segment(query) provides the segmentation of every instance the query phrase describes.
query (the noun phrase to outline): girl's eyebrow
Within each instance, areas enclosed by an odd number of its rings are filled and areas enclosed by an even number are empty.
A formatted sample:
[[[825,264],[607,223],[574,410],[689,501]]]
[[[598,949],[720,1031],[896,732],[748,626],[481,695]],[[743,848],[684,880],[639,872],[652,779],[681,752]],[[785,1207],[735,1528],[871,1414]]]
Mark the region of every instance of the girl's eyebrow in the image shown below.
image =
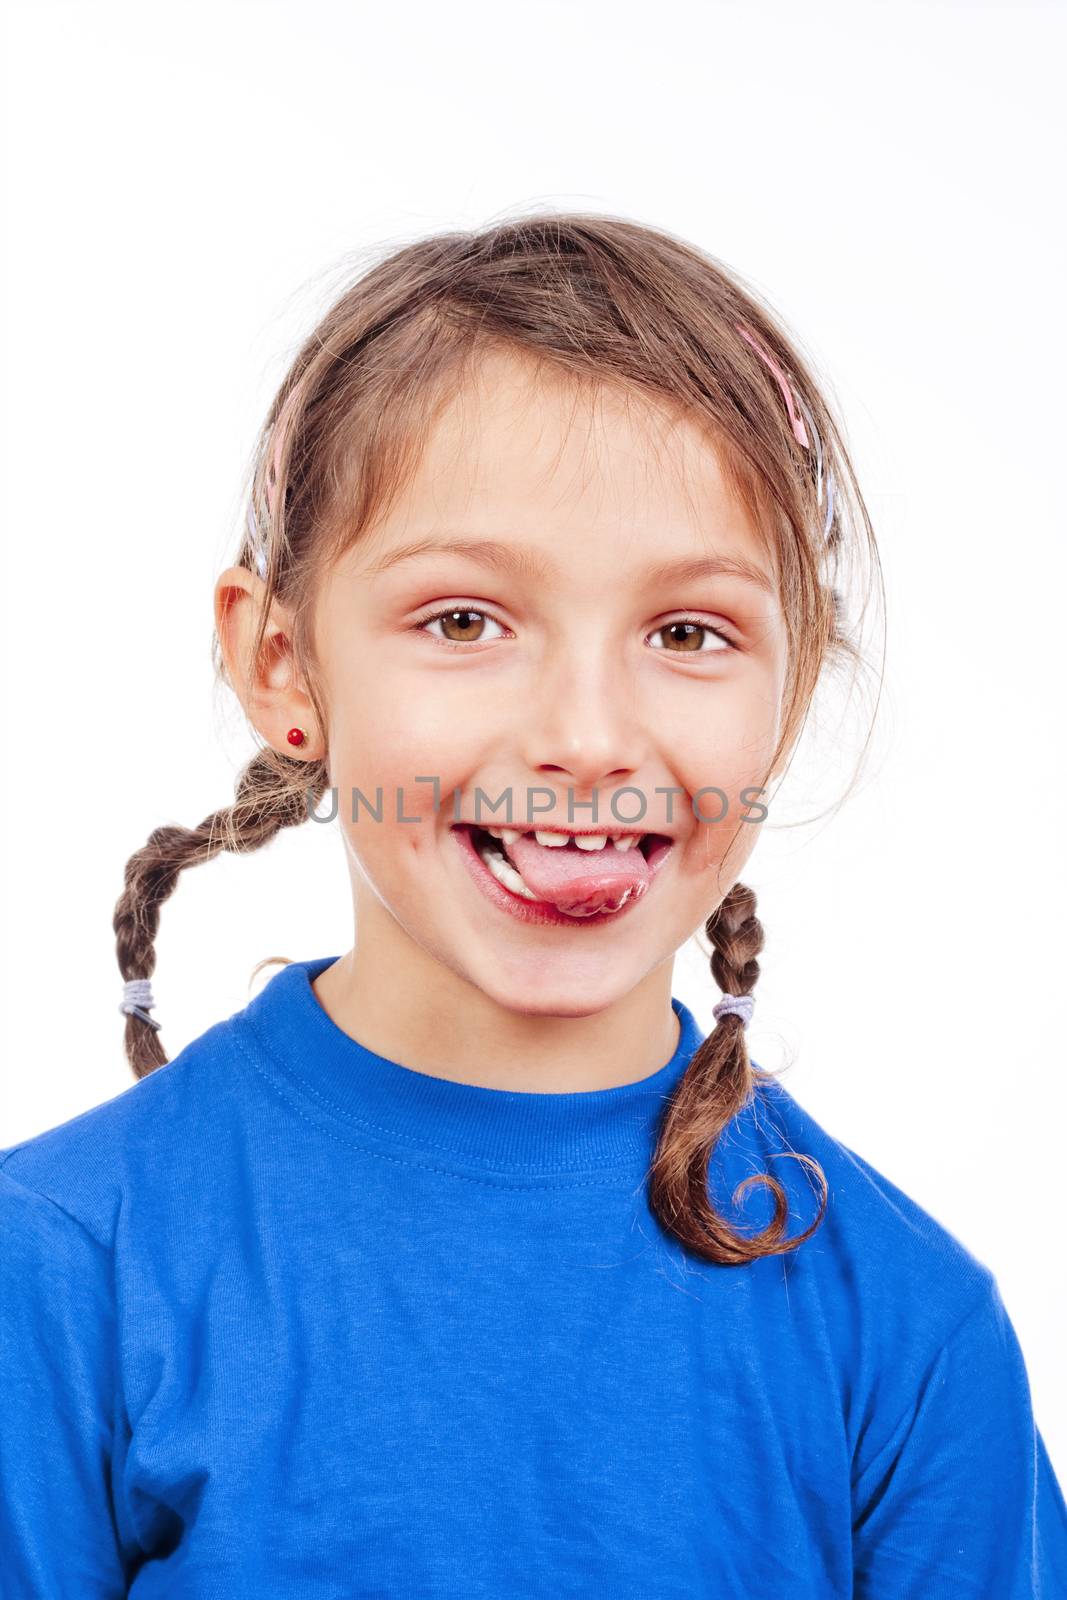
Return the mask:
[[[552,567],[550,562],[524,548],[493,539],[474,539],[446,536],[418,540],[392,550],[365,570],[367,575],[378,575],[403,562],[425,554],[451,554],[464,556],[512,576],[546,582],[552,579]],[[748,582],[773,595],[775,591],[774,581],[762,567],[743,558],[719,556],[691,557],[654,564],[643,572],[641,581],[650,585],[692,581],[700,578],[721,575],[733,576]]]

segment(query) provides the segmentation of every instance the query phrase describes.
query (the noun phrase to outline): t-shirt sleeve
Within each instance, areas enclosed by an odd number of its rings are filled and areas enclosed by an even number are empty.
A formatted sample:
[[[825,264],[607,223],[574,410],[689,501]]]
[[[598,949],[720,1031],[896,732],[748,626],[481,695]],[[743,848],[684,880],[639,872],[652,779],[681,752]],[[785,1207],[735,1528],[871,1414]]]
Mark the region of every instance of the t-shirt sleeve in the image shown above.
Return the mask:
[[[1052,1600],[1067,1596],[1067,1508],[1033,1415],[1029,1382],[1020,1345],[992,1275],[982,1299],[961,1322],[920,1379],[915,1401],[854,1482],[853,1509],[855,1597],[897,1596],[902,1600],[989,1600]]]
[[[111,1481],[113,1435],[118,1411],[112,1253],[55,1202],[18,1182],[0,1163],[0,1563],[3,1600],[56,1600],[68,1596],[88,1600],[125,1596],[128,1590],[114,1512]]]

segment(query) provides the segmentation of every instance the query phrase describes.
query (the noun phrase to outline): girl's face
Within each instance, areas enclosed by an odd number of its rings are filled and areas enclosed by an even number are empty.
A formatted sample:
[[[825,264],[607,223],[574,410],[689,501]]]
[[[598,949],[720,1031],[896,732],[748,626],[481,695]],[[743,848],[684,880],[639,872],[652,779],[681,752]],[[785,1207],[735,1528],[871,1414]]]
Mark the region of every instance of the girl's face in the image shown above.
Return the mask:
[[[730,494],[715,453],[695,424],[611,389],[595,403],[565,383],[507,356],[494,354],[439,419],[409,489],[385,518],[359,539],[321,584],[313,639],[329,705],[329,771],[352,870],[358,953],[365,936],[393,973],[426,972],[426,957],[506,1007],[528,1014],[586,1015],[613,1004],[665,963],[669,986],[672,957],[722,900],[754,846],[765,787],[778,738],[787,659],[774,570],[743,508]],[[567,845],[562,864],[531,841],[524,846],[538,884],[560,878],[563,909],[544,911],[482,866],[462,821],[504,828],[510,825],[560,832],[654,832],[667,840],[640,862],[608,841],[603,854]],[[577,910],[623,899],[622,910],[581,916]],[[352,789],[383,810],[379,822]]]

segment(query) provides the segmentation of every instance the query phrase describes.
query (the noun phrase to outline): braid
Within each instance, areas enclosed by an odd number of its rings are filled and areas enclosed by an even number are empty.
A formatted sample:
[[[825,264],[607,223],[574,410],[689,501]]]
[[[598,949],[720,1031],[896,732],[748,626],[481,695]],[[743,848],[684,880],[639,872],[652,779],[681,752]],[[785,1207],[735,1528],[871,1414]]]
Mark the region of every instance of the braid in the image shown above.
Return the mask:
[[[327,788],[328,777],[325,762],[297,762],[267,747],[257,752],[238,776],[233,805],[211,813],[193,829],[167,824],[152,831],[145,845],[131,856],[125,868],[125,887],[116,904],[113,919],[118,963],[123,979],[151,978],[155,967],[155,942],[162,904],[172,894],[181,870],[209,860],[224,850],[244,854],[263,846],[283,828],[301,824]],[[125,1047],[128,1060],[138,1080],[168,1061],[156,1028],[132,1013],[126,1019]]]
[[[708,1187],[708,1167],[723,1129],[751,1100],[758,1080],[770,1077],[750,1064],[742,1017],[727,1012],[700,1044],[675,1090],[664,1117],[650,1174],[649,1203],[661,1225],[695,1255],[719,1265],[743,1265],[762,1257],[794,1249],[816,1231],[825,1213],[828,1192],[822,1168],[809,1156],[796,1157],[817,1172],[823,1193],[819,1213],[809,1228],[798,1237],[781,1242],[787,1223],[788,1199],[782,1186],[771,1174],[752,1174],[737,1187],[733,1203],[753,1184],[765,1184],[774,1195],[774,1217],[759,1235],[740,1234],[716,1211]],[[721,991],[739,995],[751,994],[759,975],[758,955],[765,940],[753,890],[738,881],[705,923],[705,933],[714,946],[711,962],[712,975]]]

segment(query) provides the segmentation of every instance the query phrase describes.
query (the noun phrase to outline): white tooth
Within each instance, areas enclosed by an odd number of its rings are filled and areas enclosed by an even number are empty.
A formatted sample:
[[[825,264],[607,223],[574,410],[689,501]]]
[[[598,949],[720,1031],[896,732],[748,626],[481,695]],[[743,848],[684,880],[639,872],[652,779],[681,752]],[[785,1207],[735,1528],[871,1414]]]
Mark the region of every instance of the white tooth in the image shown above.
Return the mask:
[[[635,846],[638,842],[637,837],[630,835],[624,836],[617,836],[613,838],[613,843],[616,849],[621,851],[625,851]]]
[[[483,843],[477,848],[480,858],[490,871],[504,886],[517,895],[532,900],[539,898],[525,885],[519,871],[497,851]]]
[[[504,828],[500,830],[500,837],[503,843],[510,848],[522,835],[521,831],[517,830]]]
[[[497,855],[487,854],[481,857],[494,876],[506,887],[517,895],[533,900],[537,898],[527,887],[516,869]]]
[[[561,847],[567,845],[569,836],[567,834],[541,830],[535,830],[535,838],[538,844],[551,847]]]
[[[607,842],[605,835],[581,835],[575,837],[575,844],[580,849],[588,851],[597,851],[603,849]]]
[[[503,830],[496,828],[491,828],[491,827],[485,830],[493,837],[499,839],[503,838]]]
[[[519,896],[535,901],[538,897],[527,887],[518,871],[498,854],[483,846],[479,851],[482,860],[496,878],[512,892]],[[627,887],[613,909],[620,911],[630,898],[632,891]],[[594,912],[575,911],[570,913],[575,919],[596,915]]]

